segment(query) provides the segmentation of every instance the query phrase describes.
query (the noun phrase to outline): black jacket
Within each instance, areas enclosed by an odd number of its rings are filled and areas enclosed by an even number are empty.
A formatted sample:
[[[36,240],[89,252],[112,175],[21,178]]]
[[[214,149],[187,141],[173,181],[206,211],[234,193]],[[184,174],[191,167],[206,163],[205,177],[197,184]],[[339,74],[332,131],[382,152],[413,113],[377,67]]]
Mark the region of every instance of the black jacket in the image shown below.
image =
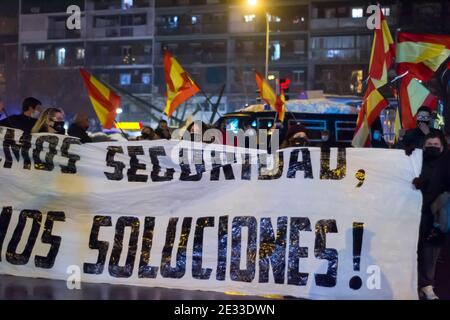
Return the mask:
[[[68,130],[68,135],[71,136],[80,138],[81,142],[84,143],[90,143],[93,141],[92,140],[88,135],[86,132],[86,130],[74,123],[72,124],[71,124]]]
[[[27,116],[23,114],[19,114],[21,115],[13,115],[0,121],[0,126],[8,127],[22,130],[25,133],[31,133],[31,131],[37,120],[33,118]]]
[[[449,190],[450,183],[449,178],[450,178],[449,165],[449,154],[447,153],[432,161],[428,161],[424,159],[420,176],[421,184],[421,190],[423,197],[422,214],[420,226],[420,238],[427,237],[433,227],[434,218],[431,209],[432,204],[441,193]]]
[[[425,139],[425,134],[418,128],[407,130],[402,140],[398,143],[398,148],[403,149],[406,147],[410,147],[413,146],[418,149],[422,149]],[[430,128],[430,132],[433,131],[439,131],[439,130],[432,128]]]
[[[423,160],[422,168],[420,176],[423,186],[421,189],[423,195],[423,199],[424,209],[428,210],[431,205],[436,198],[442,193],[448,190],[449,184],[449,158],[447,153],[432,161]]]

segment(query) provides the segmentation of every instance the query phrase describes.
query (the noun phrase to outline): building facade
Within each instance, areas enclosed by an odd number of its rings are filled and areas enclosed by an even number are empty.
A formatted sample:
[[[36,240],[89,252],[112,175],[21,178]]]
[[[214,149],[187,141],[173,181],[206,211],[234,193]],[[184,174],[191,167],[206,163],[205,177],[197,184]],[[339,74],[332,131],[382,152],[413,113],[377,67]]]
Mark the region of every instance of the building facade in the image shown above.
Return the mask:
[[[165,103],[165,85],[163,67],[163,49],[169,49],[213,103],[217,102],[220,92],[224,89],[218,113],[235,110],[256,102],[257,96],[254,71],[264,72],[266,43],[266,12],[269,17],[269,75],[275,79],[290,79],[289,96],[292,100],[305,90],[319,89],[327,93],[345,95],[361,95],[363,88],[363,81],[367,75],[373,32],[366,27],[367,16],[366,9],[373,1],[295,0],[261,1],[260,9],[249,7],[246,0],[55,0],[46,1],[21,0],[19,11],[18,55],[19,63],[18,77],[22,95],[34,95],[42,98],[45,103],[62,107],[72,114],[78,110],[91,111],[90,105],[78,72],[79,67],[84,67],[118,91],[123,96],[123,112],[120,116],[123,120],[151,122],[159,119]],[[399,29],[414,32],[449,33],[450,25],[447,18],[450,6],[446,1],[414,1],[386,0],[380,2],[393,35]],[[184,118],[195,110],[207,121],[213,109],[203,94],[199,94],[181,107],[175,117]],[[66,29],[67,9],[71,5],[77,5],[81,10],[81,30]],[[440,21],[434,25],[428,21]]]
[[[15,99],[18,89],[17,73],[18,63],[18,48],[17,43],[18,39],[18,22],[17,15],[9,14],[0,15],[0,97],[6,105],[13,105],[16,103]]]

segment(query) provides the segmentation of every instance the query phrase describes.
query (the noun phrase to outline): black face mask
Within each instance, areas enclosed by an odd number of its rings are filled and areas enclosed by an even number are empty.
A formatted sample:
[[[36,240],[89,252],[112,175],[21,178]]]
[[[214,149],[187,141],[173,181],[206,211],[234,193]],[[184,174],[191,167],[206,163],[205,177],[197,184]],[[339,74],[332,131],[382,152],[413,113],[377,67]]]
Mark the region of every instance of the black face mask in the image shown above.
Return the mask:
[[[303,138],[295,138],[291,140],[291,146],[306,146],[307,144],[307,140]]]
[[[431,121],[417,121],[417,127],[419,127],[419,124],[422,123],[426,125],[427,126],[429,126],[430,122]]]
[[[56,132],[58,134],[65,135],[65,130],[64,126],[65,122],[63,121],[54,121],[54,125],[52,127]]]
[[[424,149],[423,156],[424,160],[428,161],[437,159],[441,154],[441,152],[440,148],[436,147],[427,147]]]

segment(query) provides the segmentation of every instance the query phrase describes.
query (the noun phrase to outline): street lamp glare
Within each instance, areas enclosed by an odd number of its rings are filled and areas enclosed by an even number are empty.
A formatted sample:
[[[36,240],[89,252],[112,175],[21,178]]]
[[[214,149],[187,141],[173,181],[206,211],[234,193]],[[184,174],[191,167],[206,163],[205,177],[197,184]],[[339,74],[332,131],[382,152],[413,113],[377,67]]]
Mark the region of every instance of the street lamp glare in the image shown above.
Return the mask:
[[[257,0],[247,0],[248,5],[251,6],[256,6],[257,4]]]

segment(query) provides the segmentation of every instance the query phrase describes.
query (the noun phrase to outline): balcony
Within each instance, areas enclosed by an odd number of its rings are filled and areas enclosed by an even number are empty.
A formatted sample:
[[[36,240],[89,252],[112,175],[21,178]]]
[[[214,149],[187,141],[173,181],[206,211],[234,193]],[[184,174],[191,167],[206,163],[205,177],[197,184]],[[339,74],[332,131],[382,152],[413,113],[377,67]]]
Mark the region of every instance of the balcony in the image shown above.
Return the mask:
[[[329,18],[315,19],[311,19],[311,30],[325,30],[336,29],[357,28],[359,29],[363,28],[367,30],[367,16],[362,18]],[[390,26],[395,24],[396,20],[390,16],[385,18]]]
[[[137,84],[123,85],[115,84],[114,86],[127,92],[133,94],[152,94],[152,88],[151,84]]]
[[[24,61],[23,64],[25,68],[47,68],[68,67],[74,67],[83,66],[84,64],[84,59],[72,59],[66,58],[62,64],[58,64],[56,58],[54,57],[50,57],[44,60],[30,59]]]
[[[238,53],[236,52],[232,59],[235,62],[252,64],[253,63],[261,62],[261,63],[265,62],[265,53],[260,53],[240,52]],[[269,62],[270,64],[285,63],[291,63],[295,62],[302,63],[307,62],[307,57],[306,53],[282,52],[281,57],[276,60],[270,60]]]
[[[65,28],[52,28],[48,30],[48,39],[50,40],[65,39],[77,39],[81,38],[81,30],[68,30],[64,27]]]
[[[211,53],[206,52],[202,53],[189,53],[185,54],[181,53],[181,54],[174,53],[174,56],[180,64],[184,65],[185,64],[225,64],[227,61],[227,54],[222,52],[218,53],[210,52]],[[163,56],[159,56],[157,62],[160,66],[163,62]]]
[[[147,25],[142,26],[138,26],[130,27],[131,26],[123,27],[102,27],[94,28],[92,33],[94,38],[102,38],[125,37],[141,37],[150,36],[151,34]]]
[[[158,35],[166,35],[199,34],[210,34],[227,33],[227,24],[226,23],[222,24],[199,24],[191,25],[193,24],[179,25],[173,29],[167,25],[161,26],[157,26],[156,30]]]
[[[353,62],[368,62],[370,55],[370,50],[356,49],[353,48],[349,49],[327,49],[313,50],[311,51],[312,55],[312,60],[324,62],[340,62],[344,61]]]
[[[151,64],[152,62],[152,58],[150,54],[149,55],[139,56],[132,56],[129,58],[122,56],[95,56],[91,59],[90,63],[94,65],[99,66],[104,65],[102,66],[111,65],[134,65]]]

